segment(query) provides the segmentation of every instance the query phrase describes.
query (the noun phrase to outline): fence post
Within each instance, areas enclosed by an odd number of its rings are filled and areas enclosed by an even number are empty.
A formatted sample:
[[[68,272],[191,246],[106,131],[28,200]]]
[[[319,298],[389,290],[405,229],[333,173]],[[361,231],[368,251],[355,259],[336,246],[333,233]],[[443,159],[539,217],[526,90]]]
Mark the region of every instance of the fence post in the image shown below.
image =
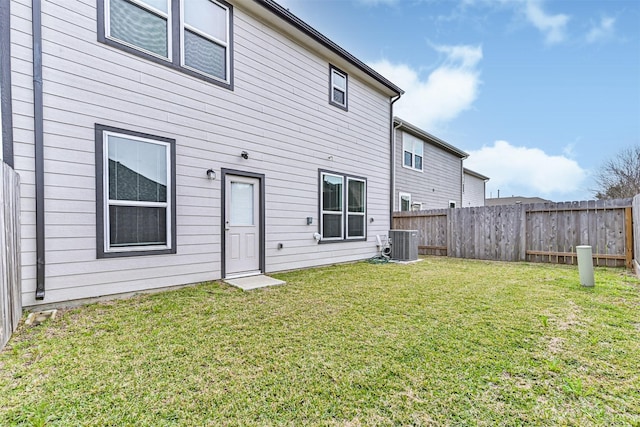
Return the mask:
[[[628,206],[625,210],[625,240],[626,268],[630,269],[634,269],[633,260],[634,260],[633,253],[633,231],[632,208]]]

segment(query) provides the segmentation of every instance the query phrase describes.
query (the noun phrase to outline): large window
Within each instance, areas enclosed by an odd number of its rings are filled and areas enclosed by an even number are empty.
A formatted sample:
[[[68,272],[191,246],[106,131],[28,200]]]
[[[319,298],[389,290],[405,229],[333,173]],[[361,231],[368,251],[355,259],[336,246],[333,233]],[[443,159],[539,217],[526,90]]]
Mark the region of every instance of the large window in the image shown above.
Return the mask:
[[[347,110],[348,84],[348,78],[347,74],[332,66],[330,66],[330,95],[329,97],[330,103],[343,109]]]
[[[99,40],[171,67],[177,68],[184,72],[226,87],[231,88],[231,73],[232,50],[231,45],[232,7],[223,0],[98,0],[99,14]]]
[[[420,171],[422,171],[423,167],[424,145],[423,141],[407,133],[403,133],[403,166],[409,168]]]
[[[335,241],[357,239],[364,239],[366,235],[366,179],[332,172],[320,171],[320,217],[320,233],[323,241]]]
[[[98,230],[98,257],[148,254],[153,253],[175,253],[175,140],[123,130],[100,125],[96,125],[96,171]]]

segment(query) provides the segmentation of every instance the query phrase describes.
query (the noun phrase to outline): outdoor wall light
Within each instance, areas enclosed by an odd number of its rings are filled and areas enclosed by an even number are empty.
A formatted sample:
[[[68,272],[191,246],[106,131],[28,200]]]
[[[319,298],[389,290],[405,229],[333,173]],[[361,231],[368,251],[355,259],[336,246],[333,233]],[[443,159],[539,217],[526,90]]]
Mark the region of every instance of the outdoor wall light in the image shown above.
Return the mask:
[[[249,157],[249,155],[247,151],[242,151],[241,156],[244,159],[248,159]]]
[[[215,180],[216,178],[216,172],[212,169],[208,169],[206,172],[207,177],[211,180]]]
[[[311,225],[313,222],[313,217],[306,217],[306,223],[307,225]]]

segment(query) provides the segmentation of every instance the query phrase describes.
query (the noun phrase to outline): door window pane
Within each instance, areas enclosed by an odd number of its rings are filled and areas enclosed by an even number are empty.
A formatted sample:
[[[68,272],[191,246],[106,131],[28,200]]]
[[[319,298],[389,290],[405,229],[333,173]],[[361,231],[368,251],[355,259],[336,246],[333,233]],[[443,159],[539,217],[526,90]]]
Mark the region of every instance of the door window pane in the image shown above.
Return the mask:
[[[163,57],[168,57],[168,40],[167,19],[157,15],[145,9],[126,0],[110,0],[110,35],[113,37]]]
[[[240,182],[231,182],[230,209],[230,216],[229,221],[231,225],[254,225],[254,185],[252,184]]]
[[[122,200],[156,202],[167,202],[167,149],[164,145],[145,142],[111,135],[108,140],[109,200]]]

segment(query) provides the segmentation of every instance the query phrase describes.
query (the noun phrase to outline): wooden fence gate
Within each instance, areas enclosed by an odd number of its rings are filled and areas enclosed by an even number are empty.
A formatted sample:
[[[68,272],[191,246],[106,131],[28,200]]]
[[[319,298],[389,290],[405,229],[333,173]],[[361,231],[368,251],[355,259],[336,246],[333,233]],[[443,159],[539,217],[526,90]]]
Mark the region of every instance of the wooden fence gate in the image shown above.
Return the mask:
[[[419,250],[421,254],[444,255],[461,258],[513,261],[547,262],[577,264],[576,245],[591,245],[593,250],[594,265],[605,266],[625,266],[632,269],[633,258],[632,198],[613,200],[555,203],[522,204],[394,213],[393,229],[411,229],[419,231]]]

